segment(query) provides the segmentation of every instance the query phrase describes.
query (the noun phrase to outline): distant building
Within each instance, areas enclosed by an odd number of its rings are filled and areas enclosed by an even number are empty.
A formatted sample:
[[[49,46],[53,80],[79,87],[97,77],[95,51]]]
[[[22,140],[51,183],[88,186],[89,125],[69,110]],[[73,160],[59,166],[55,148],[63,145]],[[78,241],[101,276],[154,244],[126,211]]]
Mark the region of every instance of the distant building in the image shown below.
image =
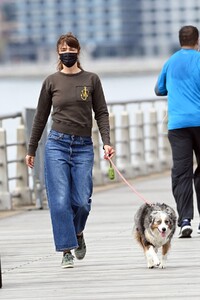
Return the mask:
[[[88,55],[94,58],[111,57],[119,57],[166,56],[178,49],[178,31],[182,25],[192,24],[198,27],[200,23],[200,2],[197,0],[183,1],[165,0],[0,0],[0,61],[49,61],[55,54],[55,45],[57,40],[60,35],[70,31],[74,33],[80,41],[83,48],[85,48]]]

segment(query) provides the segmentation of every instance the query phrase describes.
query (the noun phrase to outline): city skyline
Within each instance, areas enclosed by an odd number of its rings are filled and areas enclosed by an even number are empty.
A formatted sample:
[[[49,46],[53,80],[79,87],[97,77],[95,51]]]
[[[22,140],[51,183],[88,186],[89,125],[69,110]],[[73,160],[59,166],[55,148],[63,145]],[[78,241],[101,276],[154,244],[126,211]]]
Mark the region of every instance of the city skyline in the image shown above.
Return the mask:
[[[50,61],[55,58],[56,42],[59,36],[67,32],[73,32],[79,39],[82,47],[90,58],[95,59],[107,58],[144,57],[163,57],[171,54],[178,49],[178,31],[180,27],[187,24],[191,24],[198,27],[200,23],[200,3],[196,0],[185,1],[161,0],[80,0],[0,0],[0,63],[7,62],[33,61],[34,62]]]

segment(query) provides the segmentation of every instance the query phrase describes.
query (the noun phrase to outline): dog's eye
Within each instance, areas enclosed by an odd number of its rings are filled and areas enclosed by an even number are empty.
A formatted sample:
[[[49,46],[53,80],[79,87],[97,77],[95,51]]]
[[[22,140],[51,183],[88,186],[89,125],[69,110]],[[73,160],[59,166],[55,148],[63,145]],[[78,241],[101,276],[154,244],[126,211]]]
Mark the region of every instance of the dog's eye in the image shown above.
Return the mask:
[[[168,225],[169,223],[169,221],[167,220],[165,220],[165,224]]]
[[[160,225],[161,224],[161,220],[157,220],[157,224]]]

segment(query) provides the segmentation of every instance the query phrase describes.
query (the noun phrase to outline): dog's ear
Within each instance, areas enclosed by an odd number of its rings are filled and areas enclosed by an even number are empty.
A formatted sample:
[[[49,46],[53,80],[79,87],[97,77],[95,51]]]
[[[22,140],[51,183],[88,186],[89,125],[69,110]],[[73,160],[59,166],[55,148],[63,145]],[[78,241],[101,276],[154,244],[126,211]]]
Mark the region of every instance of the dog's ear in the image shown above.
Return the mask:
[[[149,217],[149,222],[151,226],[155,221],[156,216],[157,212],[156,211],[152,211],[152,212]]]
[[[174,209],[170,208],[172,207],[167,206],[165,210],[168,215],[172,218],[176,217],[176,213],[175,213]]]
[[[176,214],[173,208],[168,205],[164,203],[163,202],[160,206],[162,211],[165,211],[169,216],[174,218],[175,216],[176,218]]]
[[[168,206],[167,205],[165,212],[166,210],[166,212],[169,217],[170,223],[170,227],[174,228],[173,232],[174,234],[176,226],[177,220],[177,216],[173,208],[172,208]]]

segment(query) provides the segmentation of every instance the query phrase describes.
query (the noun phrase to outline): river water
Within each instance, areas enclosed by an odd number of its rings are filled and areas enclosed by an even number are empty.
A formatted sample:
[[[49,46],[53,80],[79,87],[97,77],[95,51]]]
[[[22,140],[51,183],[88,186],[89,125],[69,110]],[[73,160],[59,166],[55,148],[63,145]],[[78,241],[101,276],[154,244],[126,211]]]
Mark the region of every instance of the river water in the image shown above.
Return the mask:
[[[0,85],[1,97],[0,102],[1,104],[0,115],[14,113],[23,111],[24,108],[34,108],[36,107],[39,94],[42,83],[44,78],[11,78],[9,79],[0,79]],[[133,76],[111,77],[102,77],[101,79],[107,103],[111,103],[114,101],[122,101],[131,100],[150,99],[155,98],[154,90],[155,82],[156,84],[157,75],[143,75],[138,76]]]

